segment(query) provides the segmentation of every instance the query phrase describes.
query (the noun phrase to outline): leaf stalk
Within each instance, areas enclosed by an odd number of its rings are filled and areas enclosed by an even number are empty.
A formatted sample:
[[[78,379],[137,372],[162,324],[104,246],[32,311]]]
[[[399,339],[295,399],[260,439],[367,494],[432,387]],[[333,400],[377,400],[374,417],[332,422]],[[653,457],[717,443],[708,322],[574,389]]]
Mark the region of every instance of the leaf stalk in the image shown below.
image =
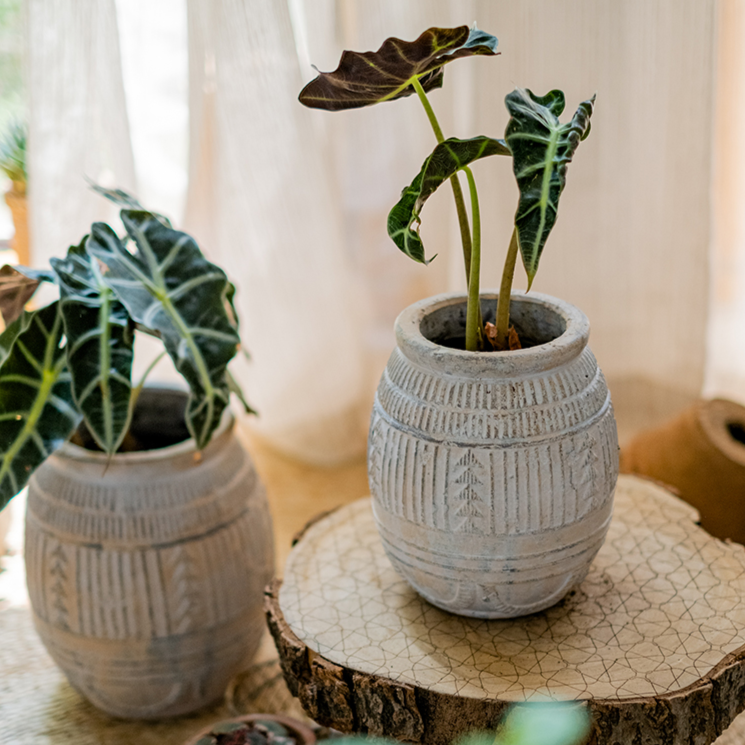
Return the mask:
[[[519,241],[516,228],[514,228],[508,250],[503,270],[497,304],[496,321],[496,341],[497,349],[508,349],[509,320],[511,293],[517,256],[519,247]]]
[[[478,196],[475,180],[469,166],[464,169],[468,181],[472,213],[473,239],[469,281],[468,288],[468,297],[465,346],[467,351],[478,351],[482,348],[483,338],[481,323],[480,302],[479,298],[480,286],[479,278],[480,272],[481,223]]]
[[[470,283],[471,270],[472,242],[470,229],[463,192],[458,176],[455,174],[449,178],[456,207],[463,251],[466,277],[466,283]],[[418,78],[414,77],[412,84],[424,108],[437,140],[438,144],[444,141],[444,136],[434,111],[424,90]]]

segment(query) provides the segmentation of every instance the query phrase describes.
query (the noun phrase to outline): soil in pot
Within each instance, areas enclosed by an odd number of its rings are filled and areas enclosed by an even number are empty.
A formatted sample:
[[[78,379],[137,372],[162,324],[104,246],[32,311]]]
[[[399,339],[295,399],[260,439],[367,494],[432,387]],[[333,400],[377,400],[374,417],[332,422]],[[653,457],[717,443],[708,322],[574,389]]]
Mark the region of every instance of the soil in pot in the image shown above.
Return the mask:
[[[135,452],[159,449],[180,443],[189,439],[190,435],[185,422],[185,412],[188,398],[186,392],[177,389],[158,387],[148,387],[142,391],[134,410],[129,430],[117,452]],[[102,452],[83,422],[71,438],[72,443],[88,450]]]
[[[548,343],[562,335],[566,330],[566,325],[563,319],[557,314],[539,316],[533,306],[512,301],[510,311],[510,321],[519,339],[520,348],[526,349]],[[455,308],[442,308],[431,313],[422,320],[421,334],[430,341],[448,348],[465,350],[466,306],[465,302]],[[481,303],[483,323],[495,323],[496,303],[495,298],[482,298]],[[483,351],[492,352],[490,347]]]
[[[316,738],[312,731],[301,723],[291,718],[278,715],[266,715],[256,714],[228,720],[211,725],[189,741],[186,745],[314,745]]]

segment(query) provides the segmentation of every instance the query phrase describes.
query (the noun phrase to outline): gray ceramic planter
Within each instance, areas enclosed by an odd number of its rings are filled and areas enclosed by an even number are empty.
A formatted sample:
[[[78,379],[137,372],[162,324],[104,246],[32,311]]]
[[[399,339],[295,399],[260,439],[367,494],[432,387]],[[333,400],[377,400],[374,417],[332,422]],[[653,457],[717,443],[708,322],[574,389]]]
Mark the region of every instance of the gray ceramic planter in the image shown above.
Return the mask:
[[[519,331],[538,344],[518,351],[474,353],[447,347],[447,340],[464,335],[465,297],[457,294],[435,296],[408,307],[396,321],[397,344],[381,380],[373,409],[368,448],[368,470],[375,518],[386,553],[399,573],[430,603],[457,614],[487,618],[508,618],[532,613],[553,605],[584,578],[607,533],[618,470],[617,430],[606,382],[587,344],[590,329],[586,316],[573,306],[549,296],[534,293],[512,296],[512,318]],[[484,295],[484,317],[493,316],[495,294]]]
[[[96,706],[112,715],[135,718],[152,718],[184,714],[222,697],[229,681],[256,651],[264,630],[262,606],[264,585],[271,579],[273,566],[272,528],[265,493],[250,458],[236,436],[232,416],[227,416],[200,458],[192,440],[153,450],[116,455],[107,466],[107,456],[67,443],[39,468],[30,481],[26,525],[26,560],[29,591],[35,625],[48,650],[73,686]],[[163,427],[183,427],[182,421],[172,421],[169,400],[174,391],[146,392],[143,409]]]

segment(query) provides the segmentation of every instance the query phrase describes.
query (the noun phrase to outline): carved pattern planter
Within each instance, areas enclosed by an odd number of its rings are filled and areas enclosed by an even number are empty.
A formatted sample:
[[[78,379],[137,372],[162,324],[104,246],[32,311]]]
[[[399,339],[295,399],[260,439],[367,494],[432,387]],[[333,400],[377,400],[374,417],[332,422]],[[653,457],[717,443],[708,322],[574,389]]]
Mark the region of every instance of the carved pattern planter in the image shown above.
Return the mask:
[[[457,338],[465,326],[465,298],[461,295],[441,295],[410,306],[396,320],[397,344],[378,388],[370,427],[368,462],[374,513],[384,548],[394,567],[421,595],[436,606],[458,614],[488,618],[508,618],[532,613],[553,605],[584,578],[608,528],[619,465],[616,428],[607,385],[587,344],[590,324],[575,307],[551,297],[532,293],[512,297],[512,318],[521,335],[533,339],[538,345],[517,351],[472,353],[435,343]],[[484,318],[493,317],[494,295],[485,296]]]
[[[263,588],[273,573],[272,526],[264,491],[250,459],[235,434],[233,419],[226,420],[198,459],[193,439],[156,450],[116,455],[108,466],[106,456],[68,443],[49,458],[30,480],[26,526],[26,560],[29,591],[35,624],[45,646],[75,688],[100,709],[121,717],[152,718],[185,714],[221,697],[230,679],[256,651],[264,628],[262,613]]]

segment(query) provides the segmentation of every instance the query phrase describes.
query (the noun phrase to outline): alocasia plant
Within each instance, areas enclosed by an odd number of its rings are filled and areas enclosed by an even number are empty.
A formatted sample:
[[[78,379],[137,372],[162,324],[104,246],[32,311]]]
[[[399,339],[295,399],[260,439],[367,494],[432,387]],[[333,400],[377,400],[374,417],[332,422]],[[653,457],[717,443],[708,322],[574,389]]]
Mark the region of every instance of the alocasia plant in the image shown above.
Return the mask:
[[[564,94],[556,89],[541,97],[521,88],[507,95],[505,102],[511,116],[503,139],[480,136],[468,139],[445,138],[426,92],[442,87],[445,64],[465,56],[496,56],[497,38],[485,32],[463,26],[450,29],[430,28],[412,43],[389,37],[376,52],[344,52],[336,71],[320,74],[301,91],[299,101],[309,107],[333,111],[361,107],[416,94],[423,105],[438,143],[388,216],[388,233],[398,247],[413,260],[426,264],[434,258],[427,259],[420,233],[421,211],[427,199],[447,179],[452,185],[461,235],[468,291],[468,302],[465,344],[466,350],[483,350],[487,336],[497,350],[509,348],[509,302],[517,253],[521,254],[530,290],[546,240],[556,220],[559,197],[566,182],[566,170],[580,141],[588,136],[595,97],[582,103],[569,123],[558,121],[565,104]],[[501,282],[496,315],[496,328],[483,329],[479,300],[481,247],[481,225],[479,199],[471,164],[490,155],[510,155],[520,195]],[[470,223],[458,174],[463,171],[468,183],[471,211]]]
[[[82,420],[98,446],[109,455],[117,451],[128,429],[135,399],[142,384],[132,385],[133,342],[136,330],[159,338],[190,389],[185,422],[199,449],[206,447],[233,392],[251,411],[227,368],[240,343],[233,299],[235,289],[221,268],[208,262],[192,237],[173,228],[165,217],[143,209],[135,199],[122,191],[97,190],[126,208],[120,211],[127,235],[120,237],[107,224],[95,223],[79,245],[70,248],[65,259],[51,259],[52,271],[5,267],[0,270],[0,309],[7,328],[0,336],[0,510],[26,484],[33,471],[70,436]],[[42,281],[58,284],[60,299],[37,310],[25,311],[23,307]]]

